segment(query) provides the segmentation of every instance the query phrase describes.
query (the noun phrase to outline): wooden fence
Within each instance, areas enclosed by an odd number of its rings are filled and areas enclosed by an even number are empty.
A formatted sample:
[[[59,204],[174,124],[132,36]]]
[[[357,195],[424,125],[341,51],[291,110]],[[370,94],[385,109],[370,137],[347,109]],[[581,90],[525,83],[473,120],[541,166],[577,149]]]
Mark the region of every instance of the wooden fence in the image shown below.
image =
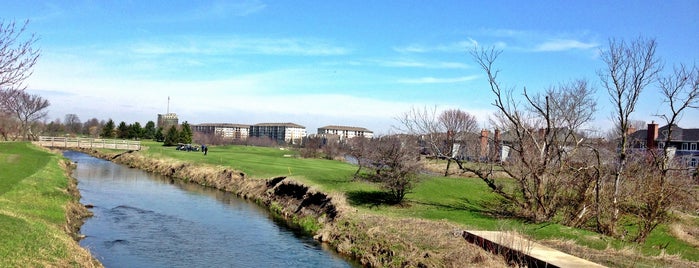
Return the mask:
[[[141,150],[141,142],[139,141],[126,140],[108,139],[86,138],[57,137],[40,136],[38,141],[34,142],[40,145],[46,147],[73,148],[103,148],[112,149],[135,150]]]

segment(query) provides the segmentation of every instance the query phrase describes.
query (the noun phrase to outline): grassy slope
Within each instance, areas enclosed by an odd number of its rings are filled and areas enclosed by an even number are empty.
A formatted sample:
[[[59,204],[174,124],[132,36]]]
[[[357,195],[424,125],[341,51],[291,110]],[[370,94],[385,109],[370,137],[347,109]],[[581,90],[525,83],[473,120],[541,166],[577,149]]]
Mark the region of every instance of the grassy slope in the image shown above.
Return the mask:
[[[364,211],[399,217],[405,216],[429,219],[445,219],[474,229],[493,230],[509,230],[514,229],[538,239],[553,239],[572,240],[579,244],[596,249],[604,249],[608,247],[619,248],[627,246],[636,247],[589,231],[571,228],[555,224],[529,224],[509,219],[496,219],[485,214],[486,203],[495,201],[498,197],[491,193],[485,184],[478,179],[448,178],[436,176],[426,176],[407,197],[408,203],[404,206],[385,206],[376,202],[376,198],[380,197],[378,186],[369,183],[355,181],[351,179],[356,167],[342,162],[317,159],[303,159],[284,156],[297,154],[295,152],[270,148],[243,146],[210,147],[209,155],[205,156],[199,152],[182,152],[153,143],[145,143],[151,148],[144,153],[156,156],[173,157],[179,159],[228,166],[244,171],[253,178],[265,178],[290,175],[297,180],[308,182],[322,190],[346,193],[351,204]],[[692,246],[669,235],[666,226],[661,226],[651,234],[646,244],[639,247],[645,254],[656,255],[660,253],[659,245],[668,244],[666,254],[680,254],[684,258],[694,261],[699,261],[699,249]]]
[[[0,143],[0,227],[0,266],[5,267],[30,266],[63,266],[92,265],[78,259],[76,251],[80,251],[83,258],[86,252],[80,248],[64,230],[66,222],[65,206],[72,198],[66,191],[68,180],[59,165],[59,157],[39,149],[28,143],[16,143]]]

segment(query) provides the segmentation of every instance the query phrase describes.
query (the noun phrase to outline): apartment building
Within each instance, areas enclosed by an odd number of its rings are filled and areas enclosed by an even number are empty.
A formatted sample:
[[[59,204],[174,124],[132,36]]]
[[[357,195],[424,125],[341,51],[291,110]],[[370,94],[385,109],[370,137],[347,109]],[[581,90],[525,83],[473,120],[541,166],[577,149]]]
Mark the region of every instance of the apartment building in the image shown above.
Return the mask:
[[[248,139],[250,126],[242,124],[220,123],[201,123],[203,124],[192,125],[192,130],[195,132],[218,135],[225,139],[234,140],[244,140]]]
[[[341,141],[348,139],[351,139],[355,137],[373,138],[373,132],[365,128],[360,127],[340,126],[329,125],[329,126],[322,127],[317,129],[317,135],[326,138],[333,137],[337,137]]]
[[[306,137],[306,128],[300,125],[292,123],[261,123],[250,126],[249,131],[249,137],[266,137],[276,141],[279,143],[300,144],[303,138]]]

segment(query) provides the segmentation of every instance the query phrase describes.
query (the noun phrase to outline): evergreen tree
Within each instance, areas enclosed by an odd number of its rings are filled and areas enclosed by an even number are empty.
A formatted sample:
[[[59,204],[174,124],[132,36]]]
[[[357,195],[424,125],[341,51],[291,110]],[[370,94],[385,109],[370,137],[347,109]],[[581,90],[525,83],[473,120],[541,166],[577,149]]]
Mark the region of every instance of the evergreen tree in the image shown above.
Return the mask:
[[[166,136],[165,134],[164,142],[164,146],[172,146],[177,144],[178,142],[179,137],[179,133],[176,126],[172,125],[168,130]]]
[[[103,138],[114,138],[115,134],[114,127],[115,129],[115,124],[113,120],[111,119],[109,119],[107,123],[106,122],[102,129],[101,136]]]
[[[144,133],[143,129],[140,124],[139,122],[134,122],[133,124],[129,125],[129,130],[128,137],[131,139],[140,139],[143,137]]]
[[[156,133],[155,123],[152,121],[148,121],[145,126],[143,130],[143,134],[142,138],[147,139],[155,139]]]
[[[121,121],[116,131],[116,137],[120,139],[125,139],[129,138],[128,136],[129,132],[129,128],[125,122],[123,121]]]
[[[179,141],[180,143],[191,144],[192,142],[193,133],[190,126],[186,120],[183,124],[182,122],[181,129],[179,135]]]
[[[157,142],[164,142],[165,136],[164,138],[163,129],[162,127],[158,127],[153,136],[153,140]]]

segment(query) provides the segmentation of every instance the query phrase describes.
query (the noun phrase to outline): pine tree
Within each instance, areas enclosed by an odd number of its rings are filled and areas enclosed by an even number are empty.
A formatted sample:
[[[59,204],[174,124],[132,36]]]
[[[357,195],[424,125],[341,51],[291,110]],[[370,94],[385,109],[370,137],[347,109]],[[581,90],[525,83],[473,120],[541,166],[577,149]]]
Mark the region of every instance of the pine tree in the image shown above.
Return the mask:
[[[179,133],[176,126],[172,125],[168,130],[164,140],[164,146],[172,146],[177,144],[179,139]]]
[[[103,138],[114,138],[115,134],[114,130],[115,126],[115,124],[113,120],[111,119],[109,119],[102,129],[101,136]]]

